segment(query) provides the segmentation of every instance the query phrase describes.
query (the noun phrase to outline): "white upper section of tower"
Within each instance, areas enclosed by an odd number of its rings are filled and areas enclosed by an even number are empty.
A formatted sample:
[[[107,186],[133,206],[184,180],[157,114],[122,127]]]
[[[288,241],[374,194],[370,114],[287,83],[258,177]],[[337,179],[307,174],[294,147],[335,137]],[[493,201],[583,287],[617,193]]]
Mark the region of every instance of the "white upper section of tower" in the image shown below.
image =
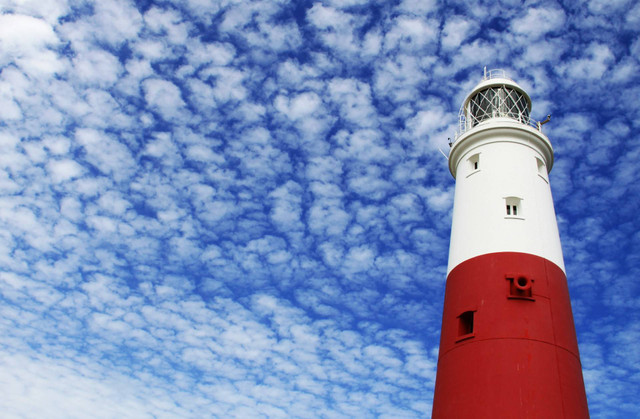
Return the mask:
[[[548,138],[540,131],[540,123],[532,126],[529,118],[531,103],[529,96],[514,82],[501,73],[501,77],[486,77],[465,99],[462,109],[464,129],[452,146],[449,156],[449,168],[456,181],[449,260],[449,271],[462,262],[480,255],[498,252],[521,252],[543,257],[564,269],[562,253],[548,175],[553,163],[553,150]]]

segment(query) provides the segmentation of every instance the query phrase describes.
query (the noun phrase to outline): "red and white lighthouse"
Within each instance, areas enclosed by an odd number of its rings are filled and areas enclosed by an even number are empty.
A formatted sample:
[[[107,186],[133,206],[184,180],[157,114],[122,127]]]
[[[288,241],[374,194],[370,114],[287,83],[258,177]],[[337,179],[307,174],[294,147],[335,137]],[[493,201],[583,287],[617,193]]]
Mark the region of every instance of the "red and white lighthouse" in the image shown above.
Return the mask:
[[[542,124],[530,120],[531,100],[525,91],[500,70],[491,70],[466,98],[460,112],[460,131],[450,150],[449,167],[456,182],[448,269],[432,416],[436,419],[481,418],[589,418],[588,409],[559,235],[548,176],[553,164],[554,155],[550,141],[541,131]]]

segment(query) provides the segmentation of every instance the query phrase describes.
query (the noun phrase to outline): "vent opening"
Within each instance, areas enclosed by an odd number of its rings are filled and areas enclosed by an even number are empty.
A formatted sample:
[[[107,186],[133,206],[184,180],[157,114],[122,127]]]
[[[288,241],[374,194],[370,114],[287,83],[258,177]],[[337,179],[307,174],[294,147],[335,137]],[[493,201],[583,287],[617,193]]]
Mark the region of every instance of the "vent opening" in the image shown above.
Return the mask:
[[[519,274],[515,275],[511,274],[505,276],[509,284],[508,297],[509,298],[532,300],[534,300],[533,295],[533,286],[534,280],[528,276]]]

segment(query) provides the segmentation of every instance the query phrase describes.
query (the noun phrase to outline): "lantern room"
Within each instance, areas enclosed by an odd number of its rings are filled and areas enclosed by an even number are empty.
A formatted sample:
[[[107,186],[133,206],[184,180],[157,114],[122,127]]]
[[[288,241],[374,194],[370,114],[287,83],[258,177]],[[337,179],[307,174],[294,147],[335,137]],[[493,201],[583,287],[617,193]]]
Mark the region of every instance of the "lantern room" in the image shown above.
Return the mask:
[[[460,134],[492,118],[508,118],[527,125],[530,123],[531,99],[521,87],[507,76],[503,70],[486,70],[483,79],[466,98],[460,110],[459,116],[460,120]]]

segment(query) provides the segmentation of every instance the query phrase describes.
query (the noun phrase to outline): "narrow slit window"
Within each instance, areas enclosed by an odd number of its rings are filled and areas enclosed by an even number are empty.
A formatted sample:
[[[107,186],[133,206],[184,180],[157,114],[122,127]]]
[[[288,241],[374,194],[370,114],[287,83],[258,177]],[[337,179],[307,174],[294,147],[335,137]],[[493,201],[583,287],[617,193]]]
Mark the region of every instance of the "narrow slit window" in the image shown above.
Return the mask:
[[[536,157],[536,160],[538,172],[540,175],[544,176],[546,172],[546,168],[544,163],[541,159]]]
[[[480,157],[479,153],[475,154],[468,158],[468,162],[469,170],[472,173],[479,170],[480,166],[479,157]]]
[[[536,157],[537,171],[538,174],[544,181],[548,183],[548,174],[546,166],[544,162],[540,158]]]

